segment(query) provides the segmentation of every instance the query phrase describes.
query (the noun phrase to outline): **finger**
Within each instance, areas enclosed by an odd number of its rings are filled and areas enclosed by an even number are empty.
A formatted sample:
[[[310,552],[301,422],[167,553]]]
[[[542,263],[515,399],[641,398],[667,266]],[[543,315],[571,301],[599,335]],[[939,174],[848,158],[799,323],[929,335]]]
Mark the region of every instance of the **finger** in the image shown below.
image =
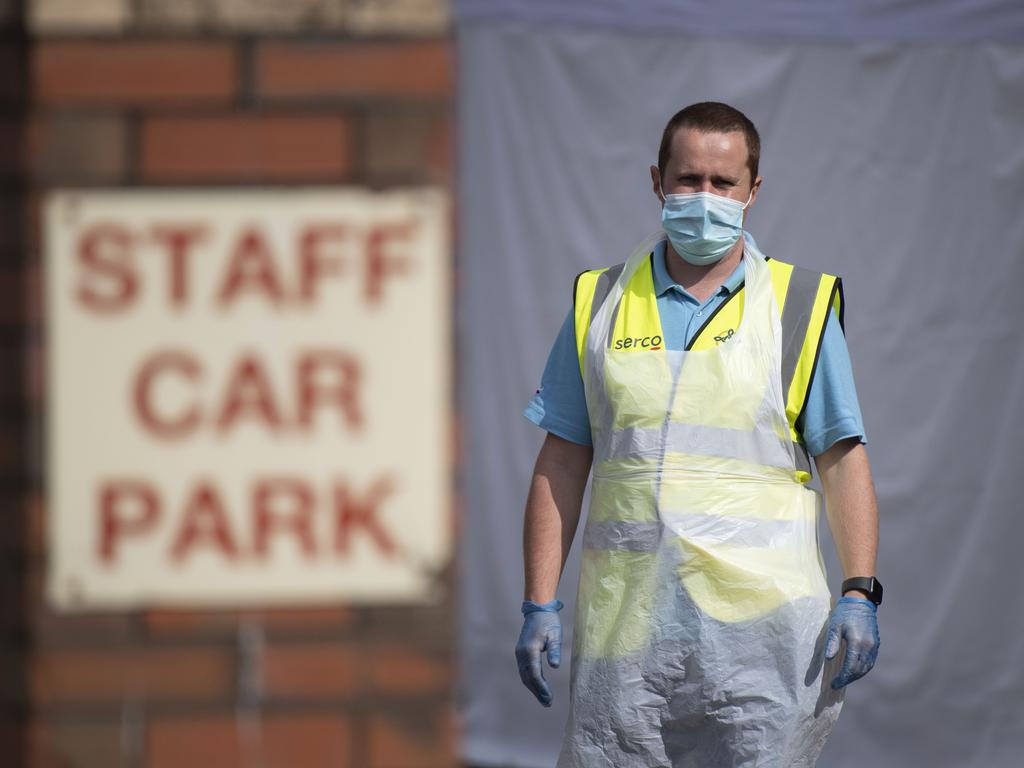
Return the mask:
[[[825,657],[830,660],[836,657],[839,650],[841,637],[840,625],[835,622],[830,622],[827,635],[827,639],[825,653]]]
[[[530,648],[525,650],[520,657],[518,653],[520,677],[523,683],[544,706],[549,706],[552,696],[549,688],[543,676],[539,649]]]
[[[561,630],[559,628],[552,632],[547,645],[547,658],[549,665],[553,668],[559,668],[561,659]]]
[[[840,670],[830,683],[833,690],[838,690],[846,686],[850,681],[850,674],[852,666],[854,662],[854,653],[853,649],[847,641]]]
[[[871,666],[868,662],[868,658],[854,650],[848,645],[843,664],[840,672],[832,682],[832,688],[837,690],[842,688],[854,681],[862,677],[870,670]]]

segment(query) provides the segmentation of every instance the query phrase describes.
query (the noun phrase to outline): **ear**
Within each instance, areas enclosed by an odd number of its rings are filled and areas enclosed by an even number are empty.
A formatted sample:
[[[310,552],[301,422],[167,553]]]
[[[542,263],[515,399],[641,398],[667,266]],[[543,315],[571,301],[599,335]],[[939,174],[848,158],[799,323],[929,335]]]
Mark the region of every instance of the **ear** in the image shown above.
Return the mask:
[[[762,176],[757,176],[752,185],[751,191],[750,202],[748,208],[753,205],[757,198],[758,194],[762,181]]]
[[[659,202],[663,204],[664,200],[661,190],[661,184],[660,173],[656,165],[650,165],[650,172],[652,183],[652,189]]]

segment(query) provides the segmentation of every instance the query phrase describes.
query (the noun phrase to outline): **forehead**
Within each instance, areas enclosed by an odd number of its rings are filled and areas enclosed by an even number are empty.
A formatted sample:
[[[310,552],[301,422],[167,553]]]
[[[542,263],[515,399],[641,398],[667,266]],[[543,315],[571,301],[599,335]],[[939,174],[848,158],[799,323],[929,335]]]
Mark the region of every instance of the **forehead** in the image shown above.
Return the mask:
[[[703,132],[694,128],[684,127],[677,130],[671,142],[670,154],[667,166],[675,170],[700,171],[710,171],[740,173],[746,168],[748,154],[745,136],[742,131],[716,132]]]

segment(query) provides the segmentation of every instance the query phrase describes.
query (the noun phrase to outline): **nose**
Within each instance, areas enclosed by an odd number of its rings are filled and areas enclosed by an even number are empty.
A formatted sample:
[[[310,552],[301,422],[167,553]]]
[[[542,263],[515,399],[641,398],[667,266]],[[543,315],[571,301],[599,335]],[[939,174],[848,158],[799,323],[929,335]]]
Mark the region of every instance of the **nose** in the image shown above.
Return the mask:
[[[705,178],[700,183],[698,191],[703,192],[714,193],[714,187],[710,179]]]

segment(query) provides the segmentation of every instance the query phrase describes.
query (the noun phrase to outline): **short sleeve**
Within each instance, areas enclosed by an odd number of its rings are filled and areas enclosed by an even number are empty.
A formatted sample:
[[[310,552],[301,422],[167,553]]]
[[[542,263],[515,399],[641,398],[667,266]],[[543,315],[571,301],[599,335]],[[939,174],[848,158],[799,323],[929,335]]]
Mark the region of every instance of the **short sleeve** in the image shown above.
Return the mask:
[[[809,389],[805,408],[795,426],[802,436],[808,451],[812,456],[819,456],[841,439],[856,437],[863,443],[867,442],[854,382],[851,360],[843,331],[834,312],[830,312],[825,330],[817,364]]]
[[[558,436],[575,443],[588,446],[592,444],[589,418],[576,344],[573,312],[570,310],[559,331],[548,357],[539,386],[523,412],[524,416],[539,427]]]

